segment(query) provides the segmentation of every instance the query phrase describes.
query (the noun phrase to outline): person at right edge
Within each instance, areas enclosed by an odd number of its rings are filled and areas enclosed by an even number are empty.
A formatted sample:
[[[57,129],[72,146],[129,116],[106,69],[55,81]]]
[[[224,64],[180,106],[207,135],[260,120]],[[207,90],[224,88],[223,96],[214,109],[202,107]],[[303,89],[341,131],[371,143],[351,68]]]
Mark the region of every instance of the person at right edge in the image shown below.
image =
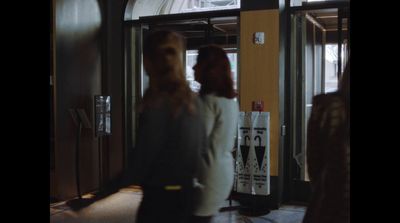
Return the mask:
[[[350,63],[347,63],[338,87],[338,91],[314,96],[312,111],[308,125],[307,152],[307,157],[308,171],[312,188],[312,194],[310,202],[302,223],[350,223],[350,115]]]
[[[208,140],[206,152],[202,155],[201,164],[199,170],[199,181],[203,186],[196,190],[197,194],[195,197],[194,214],[190,223],[206,223],[211,221],[213,216],[218,213],[224,202],[229,196],[231,192],[234,180],[234,160],[232,154],[237,127],[239,111],[238,104],[234,99],[237,95],[234,89],[230,64],[226,52],[221,48],[215,45],[208,45],[200,48],[198,52],[197,63],[193,68],[194,72],[195,80],[201,84],[199,95],[203,103],[203,109],[201,113],[206,129],[206,135]]]

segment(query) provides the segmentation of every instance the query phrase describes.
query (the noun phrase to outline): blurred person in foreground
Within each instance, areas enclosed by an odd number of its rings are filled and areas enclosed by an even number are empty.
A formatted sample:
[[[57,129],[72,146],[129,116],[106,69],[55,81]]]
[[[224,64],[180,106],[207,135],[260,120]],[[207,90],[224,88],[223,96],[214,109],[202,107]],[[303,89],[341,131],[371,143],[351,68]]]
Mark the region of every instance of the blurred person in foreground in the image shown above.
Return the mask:
[[[134,184],[141,186],[144,194],[137,214],[136,223],[186,223],[191,215],[193,206],[193,182],[196,177],[201,150],[205,148],[205,133],[204,126],[199,115],[202,104],[189,87],[184,76],[182,57],[185,49],[184,40],[179,34],[169,31],[155,31],[147,36],[144,41],[143,50],[144,67],[149,77],[149,86],[144,95],[139,107],[139,121],[137,133],[137,141],[134,156],[133,178]]]
[[[303,223],[350,223],[350,63],[348,62],[343,73],[336,92],[314,96],[312,111],[308,125],[307,152],[307,157],[308,171],[312,187],[312,196],[304,218]]]

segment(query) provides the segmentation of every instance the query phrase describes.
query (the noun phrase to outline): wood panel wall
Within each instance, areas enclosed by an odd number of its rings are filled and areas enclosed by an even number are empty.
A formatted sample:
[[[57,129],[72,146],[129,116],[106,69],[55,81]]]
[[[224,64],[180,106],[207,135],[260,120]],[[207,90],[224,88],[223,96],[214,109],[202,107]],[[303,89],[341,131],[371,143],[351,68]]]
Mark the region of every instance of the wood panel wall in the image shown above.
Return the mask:
[[[122,22],[125,5],[127,0],[52,0],[54,11],[53,17],[54,27],[54,49],[53,53],[54,79],[54,119],[55,163],[54,182],[57,199],[70,199],[77,195],[75,180],[75,159],[76,127],[73,122],[68,111],[69,108],[84,108],[94,128],[94,95],[111,95],[112,105],[111,111],[112,119],[112,135],[99,138],[95,136],[94,129],[82,129],[80,152],[81,190],[82,194],[98,189],[99,183],[98,175],[99,171],[98,146],[102,145],[102,162],[103,186],[118,184],[123,172],[124,162],[124,101],[123,50],[122,46],[123,34],[123,26]]]
[[[94,119],[94,110],[93,97],[97,94],[101,94],[101,38],[100,31],[102,19],[98,0],[54,0],[55,6],[55,48],[54,67],[55,71],[54,78],[55,134],[55,169],[54,176],[55,192],[58,199],[68,199],[77,196],[75,174],[75,152],[77,129],[68,111],[69,108],[84,108],[93,125]],[[80,148],[80,170],[81,194],[95,190],[98,186],[98,139],[96,138],[93,129],[82,129]]]
[[[254,100],[264,100],[264,111],[270,112],[270,149],[271,161],[270,172],[271,176],[278,176],[278,158],[280,131],[279,122],[279,30],[279,12],[276,8],[272,10],[267,10],[245,11],[240,13],[240,85],[239,94],[241,111],[251,111],[251,105]],[[256,32],[265,32],[265,43],[262,45],[257,45],[253,43],[253,34]]]

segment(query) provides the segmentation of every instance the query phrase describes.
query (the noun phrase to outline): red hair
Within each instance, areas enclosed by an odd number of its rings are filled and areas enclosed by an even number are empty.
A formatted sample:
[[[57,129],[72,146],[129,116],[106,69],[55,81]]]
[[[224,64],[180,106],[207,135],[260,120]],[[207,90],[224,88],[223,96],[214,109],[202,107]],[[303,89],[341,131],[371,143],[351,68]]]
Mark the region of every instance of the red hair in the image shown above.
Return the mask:
[[[200,82],[201,86],[199,94],[202,96],[208,94],[214,93],[218,96],[228,98],[230,99],[236,97],[236,93],[233,88],[233,83],[231,69],[229,60],[225,51],[221,47],[214,45],[208,45],[202,47],[198,50],[197,65],[201,67],[201,68],[198,74],[198,81]]]

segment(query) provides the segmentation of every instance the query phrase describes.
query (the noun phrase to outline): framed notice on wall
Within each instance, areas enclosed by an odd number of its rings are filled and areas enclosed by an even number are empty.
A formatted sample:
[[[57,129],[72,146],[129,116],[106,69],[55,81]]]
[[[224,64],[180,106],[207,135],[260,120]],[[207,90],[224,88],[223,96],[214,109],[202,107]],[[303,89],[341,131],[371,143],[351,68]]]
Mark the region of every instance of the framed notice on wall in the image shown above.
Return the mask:
[[[111,96],[96,95],[94,99],[95,101],[95,130],[96,136],[111,135]]]

